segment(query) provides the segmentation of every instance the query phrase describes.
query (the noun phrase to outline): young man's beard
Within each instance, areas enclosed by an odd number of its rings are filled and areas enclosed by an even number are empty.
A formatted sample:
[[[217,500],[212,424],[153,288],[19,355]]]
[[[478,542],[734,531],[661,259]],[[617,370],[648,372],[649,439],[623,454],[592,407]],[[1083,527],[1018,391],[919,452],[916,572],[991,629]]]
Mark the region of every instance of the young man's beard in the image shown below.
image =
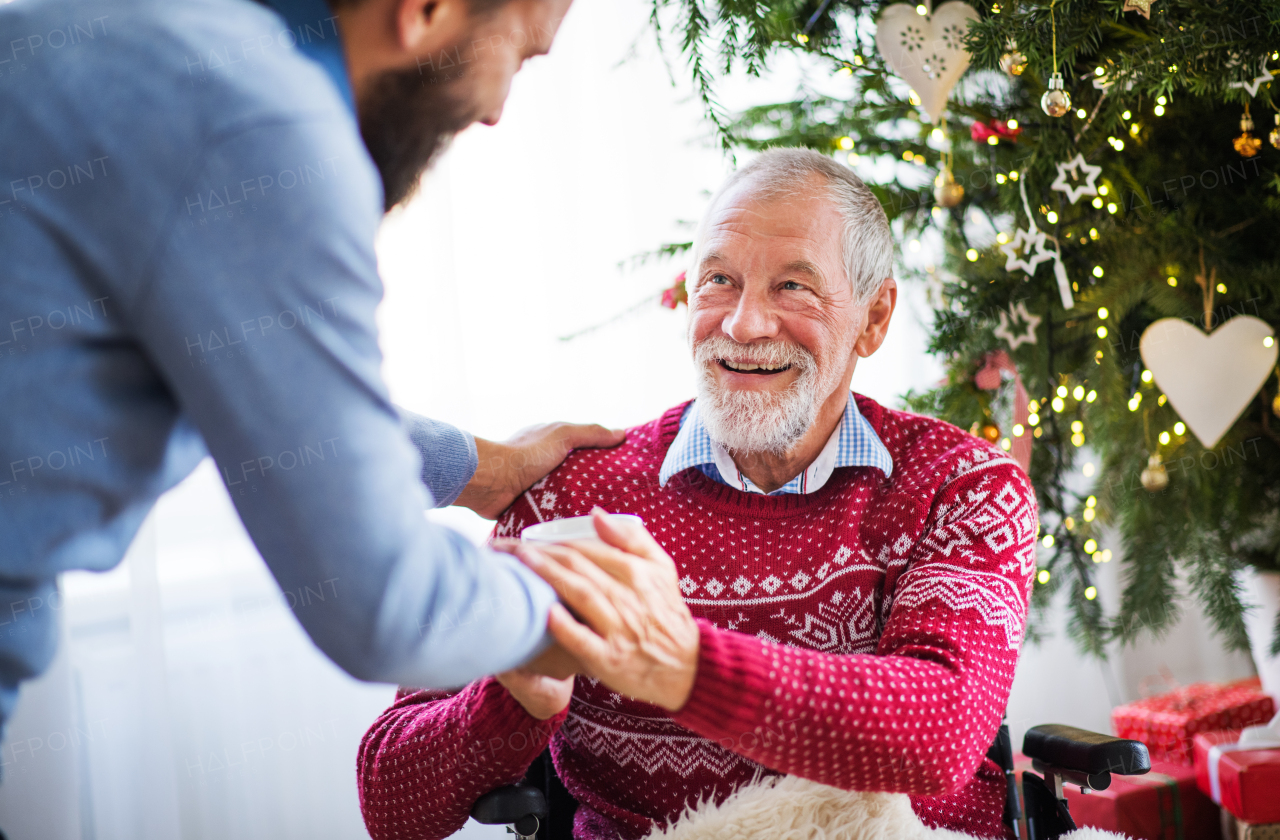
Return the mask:
[[[447,147],[452,138],[474,120],[470,104],[463,98],[461,87],[457,80],[443,80],[438,73],[411,69],[385,72],[375,82],[366,104],[361,110],[360,127],[365,144],[380,174],[384,189],[384,209],[389,210],[412,195],[423,173]]]

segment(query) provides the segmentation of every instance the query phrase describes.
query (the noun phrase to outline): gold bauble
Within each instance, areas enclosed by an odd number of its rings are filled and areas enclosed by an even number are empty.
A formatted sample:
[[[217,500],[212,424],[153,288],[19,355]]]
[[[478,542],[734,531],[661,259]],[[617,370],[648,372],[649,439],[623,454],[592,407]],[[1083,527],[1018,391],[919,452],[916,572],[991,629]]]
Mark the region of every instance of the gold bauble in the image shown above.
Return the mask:
[[[999,60],[1000,67],[1007,74],[1013,76],[1020,76],[1024,71],[1028,63],[1026,56],[1017,50],[1013,48],[1011,51],[1003,53]]]
[[[1233,147],[1242,157],[1249,158],[1256,156],[1260,150],[1262,140],[1251,133],[1256,127],[1247,109],[1240,122],[1242,134],[1233,139]]]
[[[935,201],[937,205],[948,209],[954,207],[960,203],[964,195],[964,187],[956,182],[950,168],[944,168],[936,177],[934,183],[934,191]]]
[[[1001,435],[999,427],[993,424],[987,423],[981,429],[981,436],[989,442],[994,444],[999,440]]]
[[[1273,400],[1271,406],[1273,413],[1278,417],[1280,417],[1280,393],[1277,393],[1276,397]]]
[[[1068,113],[1071,107],[1071,98],[1064,88],[1064,82],[1061,73],[1055,73],[1050,77],[1049,88],[1042,96],[1041,103],[1042,110],[1051,117],[1061,117]]]
[[[1147,467],[1141,472],[1140,479],[1143,487],[1150,492],[1158,492],[1165,489],[1169,482],[1169,477],[1166,469],[1158,455],[1153,454],[1149,458]]]
[[[1251,158],[1255,156],[1259,153],[1262,141],[1257,137],[1246,131],[1233,140],[1233,145],[1236,151],[1244,158]]]
[[[1270,142],[1272,146],[1280,150],[1280,112],[1275,115],[1276,127],[1270,132],[1269,137]]]

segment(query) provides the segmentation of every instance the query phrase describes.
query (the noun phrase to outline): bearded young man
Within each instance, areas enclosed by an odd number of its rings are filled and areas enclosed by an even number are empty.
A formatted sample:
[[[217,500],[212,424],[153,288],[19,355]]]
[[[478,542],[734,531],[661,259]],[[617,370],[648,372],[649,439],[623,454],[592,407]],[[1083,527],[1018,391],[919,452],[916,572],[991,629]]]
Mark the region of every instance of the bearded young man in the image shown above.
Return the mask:
[[[883,209],[852,171],[813,151],[774,149],[734,174],[712,200],[694,245],[689,280],[689,337],[698,372],[697,399],[634,429],[618,450],[575,453],[501,516],[495,535],[516,538],[527,525],[603,509],[640,515],[649,532],[595,515],[600,537],[632,554],[595,542],[512,550],[552,583],[568,607],[552,606],[551,630],[577,663],[578,678],[558,679],[524,667],[473,683],[454,693],[405,689],[367,733],[357,762],[363,811],[372,836],[442,838],[460,828],[479,795],[518,780],[548,744],[559,776],[578,803],[574,836],[580,840],[637,840],[706,799],[716,803],[763,776],[787,774],[848,790],[906,793],[923,823],[981,837],[1001,837],[1005,780],[986,755],[1009,696],[1035,563],[1036,504],[1022,469],[1004,453],[944,422],[888,409],[849,391],[857,360],[875,352],[884,339],[896,301],[892,242]]]
[[[247,530],[282,588],[332,592],[296,615],[319,647],[350,674],[370,680],[451,685],[523,662],[552,643],[545,629],[552,588],[509,556],[480,548],[422,518],[425,506],[457,502],[492,518],[576,446],[617,444],[621,435],[596,427],[548,425],[498,444],[393,408],[381,378],[375,310],[382,296],[373,243],[384,210],[404,200],[450,136],[473,122],[496,123],[515,71],[548,49],[571,0],[340,0],[274,0],[273,8],[244,0],[20,0],[0,7],[0,313],[0,465],[0,604],[7,626],[0,638],[0,730],[14,704],[20,683],[46,668],[56,643],[57,574],[70,569],[105,570],[117,565],[155,499],[212,454]]]

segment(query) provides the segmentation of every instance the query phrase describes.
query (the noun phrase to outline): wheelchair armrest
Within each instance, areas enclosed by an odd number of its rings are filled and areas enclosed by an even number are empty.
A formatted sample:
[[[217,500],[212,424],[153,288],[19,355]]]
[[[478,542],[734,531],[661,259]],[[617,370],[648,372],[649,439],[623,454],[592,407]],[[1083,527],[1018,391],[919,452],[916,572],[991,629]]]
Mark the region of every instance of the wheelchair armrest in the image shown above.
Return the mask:
[[[1146,745],[1139,741],[1122,739],[1064,725],[1046,724],[1029,729],[1024,738],[1022,752],[1028,757],[1049,766],[1089,776],[1105,773],[1121,775],[1135,775],[1147,773],[1151,768],[1149,755]]]
[[[471,817],[480,823],[494,825],[517,824],[529,817],[536,817],[541,821],[545,821],[548,815],[547,802],[542,791],[532,786],[519,784],[501,787],[483,795],[477,800],[471,812]]]

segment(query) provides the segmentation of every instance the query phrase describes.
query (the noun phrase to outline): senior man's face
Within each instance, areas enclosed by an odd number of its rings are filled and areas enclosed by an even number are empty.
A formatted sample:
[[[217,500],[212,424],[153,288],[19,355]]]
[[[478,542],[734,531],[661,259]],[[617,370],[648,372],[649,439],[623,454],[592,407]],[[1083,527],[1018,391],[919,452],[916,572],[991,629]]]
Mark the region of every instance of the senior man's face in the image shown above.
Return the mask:
[[[705,241],[690,294],[690,340],[699,372],[699,406],[711,437],[734,451],[784,454],[802,438],[823,409],[838,401],[842,410],[858,355],[855,346],[866,319],[867,307],[858,305],[845,269],[841,241],[843,219],[816,177],[812,189],[757,200],[749,182],[723,197],[709,219]]]

